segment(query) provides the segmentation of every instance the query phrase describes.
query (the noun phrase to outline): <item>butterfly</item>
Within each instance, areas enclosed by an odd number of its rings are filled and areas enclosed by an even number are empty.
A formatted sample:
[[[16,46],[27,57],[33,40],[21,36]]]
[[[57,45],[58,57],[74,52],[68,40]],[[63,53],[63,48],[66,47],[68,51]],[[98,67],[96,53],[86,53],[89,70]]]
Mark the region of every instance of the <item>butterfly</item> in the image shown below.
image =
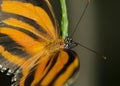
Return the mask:
[[[64,38],[63,40],[60,33],[60,28],[57,21],[51,5],[49,1],[50,0],[1,0],[0,3],[0,69],[1,73],[6,71],[6,75],[10,76],[11,75],[13,74],[12,81],[12,86],[63,86],[67,84],[71,84],[73,80],[79,69],[79,59],[77,54],[72,50],[66,47],[67,44]]]

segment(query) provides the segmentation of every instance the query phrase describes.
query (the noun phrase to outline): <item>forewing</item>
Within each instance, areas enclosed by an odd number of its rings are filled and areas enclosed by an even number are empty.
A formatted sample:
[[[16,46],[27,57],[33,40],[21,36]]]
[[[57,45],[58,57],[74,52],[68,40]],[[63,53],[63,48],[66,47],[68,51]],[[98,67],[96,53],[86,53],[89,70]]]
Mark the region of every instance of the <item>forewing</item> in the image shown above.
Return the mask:
[[[0,66],[2,66],[2,70],[5,69],[9,68],[11,71],[17,73],[16,75],[18,75],[21,71],[23,74],[20,76],[14,76],[20,78],[23,76],[26,77],[29,72],[30,72],[31,68],[35,66],[38,59],[41,59],[46,52],[45,50],[46,44],[48,44],[53,38],[53,40],[57,38],[57,33],[54,16],[51,10],[53,8],[50,8],[51,6],[47,0],[46,1],[44,0],[0,0]]]

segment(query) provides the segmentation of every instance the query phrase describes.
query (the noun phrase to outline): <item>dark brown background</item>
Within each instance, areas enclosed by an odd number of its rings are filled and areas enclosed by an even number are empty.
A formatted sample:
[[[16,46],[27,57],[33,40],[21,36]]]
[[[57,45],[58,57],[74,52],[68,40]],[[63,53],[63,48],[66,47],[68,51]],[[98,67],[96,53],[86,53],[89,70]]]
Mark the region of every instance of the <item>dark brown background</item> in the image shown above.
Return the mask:
[[[76,47],[75,49],[79,55],[81,63],[79,78],[75,83],[76,84],[72,86],[119,86],[120,84],[120,52],[119,54],[120,50],[120,0],[91,0],[91,2],[83,18],[80,23],[78,28],[76,32],[75,31],[74,40],[77,42],[79,42],[88,47],[102,53],[108,57],[109,57],[109,60],[107,61],[102,61],[98,56],[91,52],[87,50],[80,47]],[[70,24],[69,29],[71,30],[68,32],[72,33],[73,30],[75,25],[76,24],[81,13],[81,8],[83,9],[80,2],[84,0],[67,0],[68,4],[67,2],[69,16]]]

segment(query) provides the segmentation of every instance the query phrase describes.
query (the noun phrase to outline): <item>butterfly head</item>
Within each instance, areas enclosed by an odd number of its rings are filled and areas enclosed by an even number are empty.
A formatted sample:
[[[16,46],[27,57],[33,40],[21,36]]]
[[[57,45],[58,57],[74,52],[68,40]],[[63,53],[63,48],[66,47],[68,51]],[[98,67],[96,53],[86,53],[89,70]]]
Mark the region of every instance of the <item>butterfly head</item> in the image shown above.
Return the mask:
[[[65,37],[65,46],[64,46],[66,49],[70,49],[75,47],[79,44],[75,42],[74,42],[72,38],[71,37],[67,37],[66,39]]]

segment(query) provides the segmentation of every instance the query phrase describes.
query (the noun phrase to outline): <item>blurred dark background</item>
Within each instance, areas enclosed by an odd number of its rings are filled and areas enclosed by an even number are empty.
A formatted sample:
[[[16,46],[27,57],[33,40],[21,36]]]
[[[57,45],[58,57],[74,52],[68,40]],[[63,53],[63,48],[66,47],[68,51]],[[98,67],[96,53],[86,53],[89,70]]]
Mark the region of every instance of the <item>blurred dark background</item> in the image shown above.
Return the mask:
[[[90,48],[99,52],[108,57],[108,60],[101,60],[100,57],[89,51],[78,46],[75,49],[79,55],[81,64],[80,68],[80,72],[79,77],[73,86],[120,86],[120,53],[119,55],[120,49],[120,0],[91,0],[91,2],[88,7],[78,27],[78,28],[73,36],[74,40]],[[69,21],[69,32],[71,36],[71,34],[75,26],[78,21],[79,17],[80,17],[85,5],[85,0],[67,0],[68,13]]]
[[[96,4],[99,14],[98,12],[99,22],[99,32],[100,30],[99,35],[101,36],[100,39],[100,43],[101,51],[105,53],[104,54],[108,56],[109,58],[110,56],[111,61],[108,63],[103,65],[103,77],[102,77],[104,84],[103,82],[103,86],[120,86],[120,61],[119,63],[120,59],[120,53],[119,55],[120,50],[120,0],[96,0]]]

